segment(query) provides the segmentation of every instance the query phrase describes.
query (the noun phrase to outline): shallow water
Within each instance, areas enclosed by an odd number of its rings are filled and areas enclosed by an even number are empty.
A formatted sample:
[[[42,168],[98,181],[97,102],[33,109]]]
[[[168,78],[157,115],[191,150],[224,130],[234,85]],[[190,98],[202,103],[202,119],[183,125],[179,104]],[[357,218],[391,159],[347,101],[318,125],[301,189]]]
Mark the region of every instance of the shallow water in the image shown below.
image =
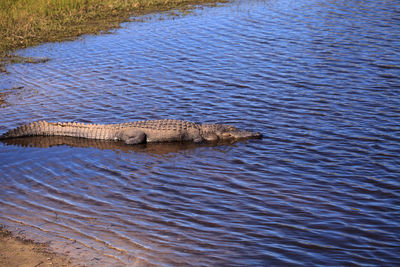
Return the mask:
[[[170,118],[202,122],[228,123],[263,133],[265,139],[214,146],[208,145],[174,144],[130,147],[119,144],[70,138],[32,138],[12,143],[0,143],[0,222],[16,232],[42,242],[50,241],[54,249],[68,254],[89,265],[171,265],[222,266],[249,265],[364,265],[394,266],[400,262],[400,7],[397,1],[243,1],[210,8],[202,8],[187,16],[177,17],[158,15],[142,22],[129,23],[113,34],[85,37],[75,41],[44,45],[20,51],[21,55],[52,58],[44,64],[16,64],[8,67],[10,74],[0,74],[0,132],[34,120],[116,123],[134,120]]]

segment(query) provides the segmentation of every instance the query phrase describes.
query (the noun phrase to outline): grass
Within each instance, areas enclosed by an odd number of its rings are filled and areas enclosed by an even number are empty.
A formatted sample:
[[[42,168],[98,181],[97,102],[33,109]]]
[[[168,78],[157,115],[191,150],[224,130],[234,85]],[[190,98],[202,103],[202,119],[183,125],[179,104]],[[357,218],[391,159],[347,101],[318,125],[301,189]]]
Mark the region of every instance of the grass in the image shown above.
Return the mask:
[[[37,45],[41,43],[68,40],[73,39],[83,34],[97,34],[102,31],[106,31],[113,28],[119,27],[120,23],[128,20],[133,15],[139,15],[157,11],[162,11],[180,8],[185,8],[192,4],[212,3],[218,0],[0,0],[0,71],[5,71],[4,64],[12,61],[26,62],[23,58],[13,58],[11,52],[17,49]]]

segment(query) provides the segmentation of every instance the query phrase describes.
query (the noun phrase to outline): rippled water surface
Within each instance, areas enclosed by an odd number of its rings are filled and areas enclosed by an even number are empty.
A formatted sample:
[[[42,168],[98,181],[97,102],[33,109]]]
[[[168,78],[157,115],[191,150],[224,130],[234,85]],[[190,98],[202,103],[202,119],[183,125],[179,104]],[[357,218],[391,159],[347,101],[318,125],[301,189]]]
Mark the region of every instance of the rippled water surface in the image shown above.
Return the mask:
[[[75,41],[44,45],[18,52],[22,55],[51,58],[49,62],[38,64],[16,64],[8,67],[9,74],[0,74],[0,132],[34,120],[116,123],[134,120],[170,118],[202,122],[228,123],[263,133],[264,139],[217,146],[185,144],[173,144],[130,147],[115,143],[71,138],[31,138],[0,144],[0,222],[16,232],[42,242],[50,241],[54,250],[65,252],[88,265],[167,265],[226,266],[249,265],[357,265],[394,266],[400,263],[400,8],[399,1],[266,1],[236,2],[215,7],[202,8],[187,16],[175,17],[161,15],[142,22],[128,23],[112,34],[85,37]]]

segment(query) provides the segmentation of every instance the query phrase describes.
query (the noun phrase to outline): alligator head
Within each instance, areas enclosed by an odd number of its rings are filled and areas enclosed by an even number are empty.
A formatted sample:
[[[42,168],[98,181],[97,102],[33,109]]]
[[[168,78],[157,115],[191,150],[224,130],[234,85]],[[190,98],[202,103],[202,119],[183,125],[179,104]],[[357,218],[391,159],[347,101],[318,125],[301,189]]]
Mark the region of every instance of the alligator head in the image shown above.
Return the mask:
[[[204,139],[208,141],[221,141],[236,140],[245,139],[258,138],[262,138],[262,134],[258,132],[254,132],[238,129],[235,126],[219,124],[202,124],[201,134]]]

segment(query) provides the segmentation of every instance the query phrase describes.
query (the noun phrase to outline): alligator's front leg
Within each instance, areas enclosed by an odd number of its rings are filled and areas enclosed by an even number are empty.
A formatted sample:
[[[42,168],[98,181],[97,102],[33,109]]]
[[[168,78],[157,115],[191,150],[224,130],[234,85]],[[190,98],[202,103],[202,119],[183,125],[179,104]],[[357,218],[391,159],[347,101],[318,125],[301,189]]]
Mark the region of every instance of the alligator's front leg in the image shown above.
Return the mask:
[[[127,130],[123,130],[117,134],[117,138],[120,140],[124,141],[127,144],[132,145],[137,144],[141,144],[146,142],[146,135],[143,131],[135,129],[125,129]]]

